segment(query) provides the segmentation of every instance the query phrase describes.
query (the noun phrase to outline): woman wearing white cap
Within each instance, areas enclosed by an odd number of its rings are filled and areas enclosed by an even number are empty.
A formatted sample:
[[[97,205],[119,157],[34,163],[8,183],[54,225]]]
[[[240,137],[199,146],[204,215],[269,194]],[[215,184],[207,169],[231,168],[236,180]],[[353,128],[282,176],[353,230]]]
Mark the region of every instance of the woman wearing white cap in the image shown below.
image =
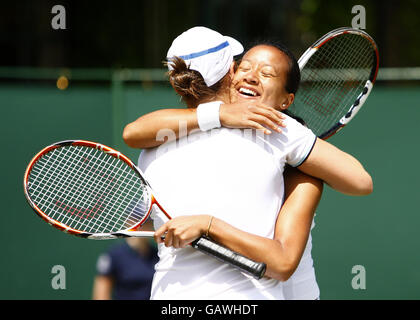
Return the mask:
[[[176,218],[165,224],[161,217],[155,217],[156,235],[158,242],[162,233],[167,232],[165,243],[159,246],[161,260],[156,267],[152,296],[156,299],[210,298],[227,299],[282,299],[281,282],[266,278],[256,281],[217,261],[209,259],[184,246],[201,234],[206,233],[227,246],[256,260],[262,260],[268,264],[267,275],[283,281],[288,279],[298,264],[307,240],[313,213],[321,195],[322,185],[313,178],[292,173],[290,178],[296,184],[303,180],[311,182],[310,186],[296,187],[294,191],[286,187],[288,198],[277,220],[277,213],[283,201],[283,186],[282,175],[285,162],[295,166],[306,166],[314,151],[317,141],[312,133],[289,118],[285,118],[287,126],[282,135],[275,133],[270,138],[263,136],[264,144],[258,145],[259,137],[244,136],[244,130],[221,129],[209,135],[204,131],[221,125],[218,121],[220,103],[210,102],[199,107],[197,114],[200,131],[181,138],[179,142],[173,141],[165,145],[165,150],[154,148],[142,153],[139,164],[157,192],[160,200]],[[220,80],[225,76],[219,70],[226,70],[226,65],[232,65],[233,51],[220,53],[231,45],[225,40],[218,45],[185,53],[174,50],[173,54],[190,63],[189,69],[198,69],[207,86],[217,90],[216,100],[211,94],[211,90],[204,94],[204,102],[214,100],[230,101],[224,87],[214,88],[215,81]],[[177,92],[181,94],[189,105],[195,101],[202,102],[203,98],[197,90],[199,82],[183,85],[177,75],[183,68],[181,59],[174,62],[171,82]],[[276,90],[269,90],[271,84],[285,79],[273,79],[265,88],[263,93],[255,91],[264,99],[274,94],[275,98],[283,97],[285,106],[293,101],[293,94],[276,95]],[[193,65],[192,60],[214,54],[221,56],[221,64],[215,63],[218,59],[212,58],[214,68],[204,62]],[[348,184],[338,185],[331,175],[325,178],[343,192],[352,193],[363,193]],[[132,145],[128,132],[139,125],[139,120],[125,129],[125,141]],[[330,155],[336,153],[349,163],[353,158],[332,148]],[[271,55],[287,66],[280,54],[272,49]],[[305,202],[296,206],[296,200],[301,200],[301,190],[305,190]],[[262,50],[256,51],[248,58],[255,62]],[[363,176],[365,170],[353,162],[349,166],[358,169]],[[239,90],[253,90],[243,86]],[[298,226],[297,230],[286,230]],[[238,82],[246,80],[238,78]]]
[[[194,27],[179,35],[173,42],[167,54],[169,72],[176,66],[176,72],[171,72],[169,80],[188,107],[188,109],[162,109],[144,116],[126,126],[123,135],[125,142],[132,148],[148,148],[158,146],[163,142],[156,139],[158,131],[162,128],[171,128],[178,138],[184,133],[179,132],[179,120],[186,121],[187,129],[186,133],[199,128],[203,129],[216,127],[221,125],[233,128],[248,128],[259,129],[268,134],[271,130],[281,132],[283,114],[272,107],[262,103],[256,102],[252,103],[252,109],[249,102],[230,105],[221,104],[220,101],[215,101],[216,95],[226,102],[230,101],[231,70],[232,72],[234,57],[242,54],[244,49],[241,43],[231,37],[224,36],[217,32],[205,27]],[[196,108],[197,104],[213,101],[216,103]],[[176,61],[175,56],[189,64],[172,64]],[[197,118],[197,110],[201,114]],[[182,83],[183,75],[186,82]],[[179,82],[174,82],[176,77]]]

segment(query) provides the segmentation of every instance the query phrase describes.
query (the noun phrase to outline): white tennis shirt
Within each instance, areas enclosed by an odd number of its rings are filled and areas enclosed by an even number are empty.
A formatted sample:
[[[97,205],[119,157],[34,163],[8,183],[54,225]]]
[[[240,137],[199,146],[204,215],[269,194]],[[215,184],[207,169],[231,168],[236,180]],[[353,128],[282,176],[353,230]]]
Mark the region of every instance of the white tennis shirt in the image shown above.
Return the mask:
[[[302,163],[308,156],[317,138],[312,132],[288,116],[282,134],[274,133],[268,135],[249,129],[236,129],[220,128],[205,132],[197,131],[185,137],[142,152],[139,158],[139,165],[153,189],[157,199],[171,216],[206,214],[212,215],[244,231],[268,238],[273,238],[276,219],[284,198],[283,172],[285,163],[296,166]],[[155,267],[156,271],[152,286],[151,299],[284,299],[281,281],[265,278],[256,280],[232,267],[189,247],[181,249],[167,248],[162,243],[159,247],[160,260]],[[165,217],[158,214],[154,218],[155,228],[159,228],[165,221]]]

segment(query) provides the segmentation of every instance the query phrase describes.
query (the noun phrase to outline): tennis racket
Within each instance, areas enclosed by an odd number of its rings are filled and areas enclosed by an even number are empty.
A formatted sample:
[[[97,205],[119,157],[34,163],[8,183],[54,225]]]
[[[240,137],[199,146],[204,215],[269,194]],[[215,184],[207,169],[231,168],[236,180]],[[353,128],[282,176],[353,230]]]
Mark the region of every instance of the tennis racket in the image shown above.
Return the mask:
[[[379,65],[379,56],[377,47],[373,39],[363,30],[349,28],[339,28],[326,34],[305,51],[298,61],[301,72],[301,80],[300,87],[296,94],[294,102],[288,109],[289,114],[294,117],[301,118],[305,123],[319,138],[327,139],[336,133],[351,121],[363,105],[371,92],[376,79]]]
[[[152,237],[155,232],[135,230],[142,225],[155,210],[160,211],[169,219],[171,218],[154,197],[152,189],[142,173],[131,160],[119,152],[102,144],[81,140],[70,140],[55,143],[43,149],[30,161],[24,176],[24,193],[29,204],[40,217],[51,225],[64,232],[84,238],[99,240],[132,237]],[[255,262],[216,243],[203,236],[191,243],[192,247],[228,263],[258,279],[262,278],[266,269],[266,264]]]

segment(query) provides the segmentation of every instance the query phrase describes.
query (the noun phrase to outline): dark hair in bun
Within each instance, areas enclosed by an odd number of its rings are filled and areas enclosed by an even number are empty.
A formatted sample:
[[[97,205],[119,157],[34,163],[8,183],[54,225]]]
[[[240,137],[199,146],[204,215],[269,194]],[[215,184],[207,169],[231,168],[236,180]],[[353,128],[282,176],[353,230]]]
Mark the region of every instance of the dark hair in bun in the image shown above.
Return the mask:
[[[219,81],[215,84],[209,87],[206,84],[202,76],[198,71],[189,69],[189,68],[184,60],[178,57],[174,57],[164,63],[171,66],[172,69],[168,73],[170,83],[176,92],[181,96],[183,101],[187,104],[188,107],[195,107],[203,101],[211,101],[216,95],[222,87],[223,79]]]

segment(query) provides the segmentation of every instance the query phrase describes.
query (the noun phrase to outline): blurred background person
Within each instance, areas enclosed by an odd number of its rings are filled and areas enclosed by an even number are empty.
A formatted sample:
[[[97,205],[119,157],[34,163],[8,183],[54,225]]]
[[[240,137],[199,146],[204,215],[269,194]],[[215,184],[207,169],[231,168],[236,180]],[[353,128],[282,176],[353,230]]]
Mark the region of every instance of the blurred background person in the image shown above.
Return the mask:
[[[153,239],[147,238],[133,238],[126,238],[125,241],[112,245],[107,252],[100,255],[97,261],[96,268],[96,275],[94,279],[92,300],[149,300],[150,296],[152,279],[155,271],[154,266],[158,260],[156,246]],[[148,230],[152,230],[150,222],[146,222],[145,226]],[[146,231],[146,228],[141,229]]]

